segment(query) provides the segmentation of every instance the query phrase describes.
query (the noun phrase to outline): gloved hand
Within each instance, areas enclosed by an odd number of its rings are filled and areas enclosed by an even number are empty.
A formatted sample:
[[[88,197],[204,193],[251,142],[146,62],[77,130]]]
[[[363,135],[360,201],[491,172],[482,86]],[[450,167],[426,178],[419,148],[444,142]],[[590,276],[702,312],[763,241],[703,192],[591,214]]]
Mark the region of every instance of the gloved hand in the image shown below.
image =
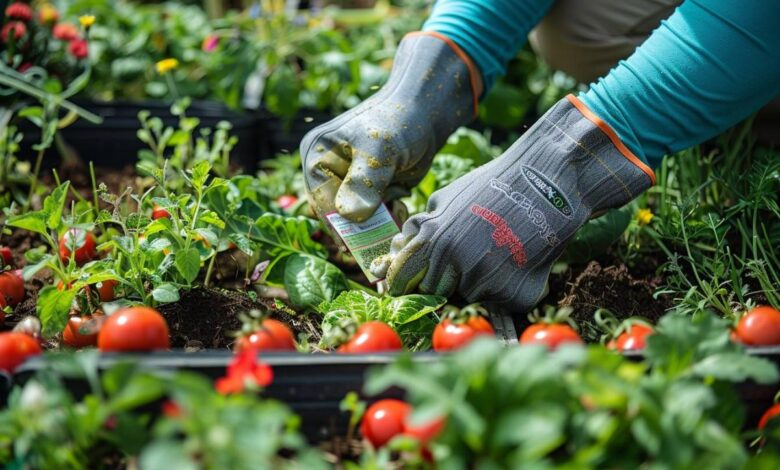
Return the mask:
[[[482,301],[499,309],[519,314],[533,307],[545,294],[550,269],[567,242],[594,213],[625,204],[655,183],[654,174],[622,144],[612,130],[572,95],[560,101],[499,158],[473,171],[433,194],[425,212],[410,218],[393,240],[390,254],[374,260],[371,270],[378,278],[386,277],[390,294],[399,295],[419,287],[420,292],[449,296],[456,291],[469,302]]]
[[[399,46],[388,82],[379,92],[351,110],[309,132],[302,141],[300,148],[307,192],[315,212],[321,217],[335,210],[345,217],[358,222],[368,219],[382,201],[403,197],[424,177],[435,154],[454,130],[472,119],[475,113],[480,84],[478,74],[468,58],[452,41],[436,33],[412,33],[404,38]]]

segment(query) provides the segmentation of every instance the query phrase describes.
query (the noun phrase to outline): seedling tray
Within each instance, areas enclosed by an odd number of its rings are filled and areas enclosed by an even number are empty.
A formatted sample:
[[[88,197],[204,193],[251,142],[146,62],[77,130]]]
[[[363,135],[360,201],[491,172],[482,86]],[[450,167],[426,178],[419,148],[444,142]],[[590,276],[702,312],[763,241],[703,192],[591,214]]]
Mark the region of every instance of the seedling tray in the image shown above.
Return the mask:
[[[93,124],[83,119],[78,120],[61,131],[64,140],[78,155],[84,163],[91,161],[100,167],[120,169],[136,163],[138,151],[147,147],[138,138],[136,134],[140,126],[137,113],[142,110],[149,110],[152,116],[160,117],[166,126],[178,127],[178,117],[170,113],[170,103],[158,101],[100,103],[89,101],[75,101],[79,105],[103,118],[102,124]],[[238,142],[231,153],[231,162],[242,167],[246,172],[251,173],[256,169],[258,159],[266,146],[264,142],[265,134],[258,117],[254,114],[236,112],[217,102],[197,101],[191,104],[187,111],[187,116],[200,119],[200,127],[215,128],[220,121],[230,122],[232,126],[231,135],[238,137]],[[33,160],[36,152],[31,147],[41,139],[39,129],[27,121],[19,122],[20,130],[24,135],[21,158]],[[54,147],[48,151],[44,162],[47,167],[56,167],[62,157]]]
[[[403,391],[391,388],[380,395],[366,396],[362,390],[367,370],[373,367],[388,364],[394,360],[396,354],[349,355],[325,354],[263,353],[263,361],[272,366],[274,373],[273,384],[263,391],[264,396],[284,402],[302,418],[302,431],[312,443],[324,442],[334,437],[343,437],[347,433],[348,415],[339,409],[340,401],[350,392],[355,392],[368,402],[384,398],[403,398]],[[233,357],[231,352],[226,350],[188,353],[182,351],[160,352],[136,355],[126,354],[105,354],[100,357],[99,367],[102,371],[119,361],[137,359],[150,369],[165,370],[187,370],[201,374],[213,380],[224,376],[226,367]],[[778,389],[777,385],[762,385],[751,382],[746,382],[736,387],[746,408],[746,424],[751,427],[757,422],[761,415],[771,404]],[[13,376],[13,384],[24,384],[44,365],[38,358],[26,362]],[[750,353],[767,359],[780,366],[780,348],[754,348]],[[85,382],[73,381],[67,385],[75,396],[87,394],[88,387]],[[440,357],[438,353],[426,352],[413,354],[414,361],[436,361]],[[0,386],[6,385],[2,398],[4,403],[11,381],[5,382],[0,375]],[[641,358],[636,354],[629,354],[633,358]]]

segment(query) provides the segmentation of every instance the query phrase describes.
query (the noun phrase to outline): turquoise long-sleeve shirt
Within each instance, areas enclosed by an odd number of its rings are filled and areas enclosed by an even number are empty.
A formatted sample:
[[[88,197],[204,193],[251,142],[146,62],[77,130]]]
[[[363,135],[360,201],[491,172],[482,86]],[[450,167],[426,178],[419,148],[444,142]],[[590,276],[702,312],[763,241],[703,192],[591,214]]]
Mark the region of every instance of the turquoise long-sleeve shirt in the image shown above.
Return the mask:
[[[579,97],[591,110],[610,125],[628,148],[652,167],[657,166],[665,154],[670,154],[713,137],[750,115],[780,93],[780,0],[685,0],[629,58],[620,62]],[[451,38],[469,55],[481,72],[487,89],[504,72],[506,64],[523,45],[530,30],[540,21],[552,4],[553,0],[438,0],[423,30],[439,32]]]

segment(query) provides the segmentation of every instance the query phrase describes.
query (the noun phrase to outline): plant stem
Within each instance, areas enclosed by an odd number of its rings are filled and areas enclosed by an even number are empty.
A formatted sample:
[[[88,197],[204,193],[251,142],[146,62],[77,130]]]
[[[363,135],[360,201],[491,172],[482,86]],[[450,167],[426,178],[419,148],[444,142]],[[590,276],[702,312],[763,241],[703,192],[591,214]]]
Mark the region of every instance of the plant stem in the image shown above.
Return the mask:
[[[42,160],[44,155],[45,149],[39,149],[37,155],[36,160],[33,171],[27,200],[25,201],[24,208],[25,211],[29,209],[37,186],[38,176],[42,164]]]
[[[206,276],[204,282],[204,288],[208,288],[210,284],[210,280],[217,256],[216,257],[216,253],[211,257],[211,259],[208,266]]]

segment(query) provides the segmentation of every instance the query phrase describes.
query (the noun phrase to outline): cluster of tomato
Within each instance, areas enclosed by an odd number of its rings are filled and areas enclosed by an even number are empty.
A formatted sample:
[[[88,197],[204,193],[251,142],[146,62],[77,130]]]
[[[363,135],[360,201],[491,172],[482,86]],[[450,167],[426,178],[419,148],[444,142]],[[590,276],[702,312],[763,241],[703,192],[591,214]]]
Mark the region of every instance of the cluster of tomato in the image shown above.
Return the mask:
[[[145,351],[170,348],[168,326],[163,316],[155,310],[147,307],[137,306],[119,309],[107,318],[99,308],[84,313],[74,309],[62,333],[62,344],[74,348],[97,346],[100,351]],[[41,353],[40,323],[36,318],[30,317],[19,322],[13,331],[0,333],[0,371],[11,373],[28,358]],[[59,240],[59,255],[63,263],[75,262],[79,266],[95,259],[98,255],[93,234],[80,228],[72,228],[65,232]],[[15,307],[24,299],[25,291],[22,271],[10,269],[0,273],[0,324],[4,322],[6,306]],[[106,280],[93,286],[87,286],[82,294],[88,298],[95,296],[98,302],[108,302],[114,299],[117,282],[113,280]],[[12,266],[13,258],[9,248],[1,247],[2,269]],[[57,289],[65,289],[64,283],[60,282]]]

